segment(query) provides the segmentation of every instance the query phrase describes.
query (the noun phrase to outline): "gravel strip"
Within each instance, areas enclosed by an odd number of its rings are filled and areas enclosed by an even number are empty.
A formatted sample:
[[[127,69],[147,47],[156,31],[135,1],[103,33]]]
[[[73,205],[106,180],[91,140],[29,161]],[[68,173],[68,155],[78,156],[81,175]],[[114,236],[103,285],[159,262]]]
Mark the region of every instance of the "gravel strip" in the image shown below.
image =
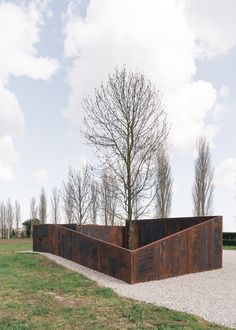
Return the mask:
[[[78,264],[58,256],[47,253],[38,253],[47,257],[51,260],[71,270],[82,274],[95,281],[102,286],[111,288],[120,295],[141,301],[158,305],[180,311],[191,313],[200,316],[206,320],[230,327],[236,329],[236,251],[223,250],[223,269],[205,272],[185,275],[168,279],[148,282],[131,285]]]

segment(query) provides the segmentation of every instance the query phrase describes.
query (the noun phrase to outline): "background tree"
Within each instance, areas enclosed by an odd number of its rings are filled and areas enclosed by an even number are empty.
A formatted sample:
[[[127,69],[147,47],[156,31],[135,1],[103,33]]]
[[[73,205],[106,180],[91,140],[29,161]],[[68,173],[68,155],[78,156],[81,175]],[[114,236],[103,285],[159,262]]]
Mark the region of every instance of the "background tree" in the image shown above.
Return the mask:
[[[47,215],[47,203],[46,194],[44,188],[42,188],[41,191],[39,198],[39,204],[38,211],[39,219],[41,224],[45,224],[46,223]]]
[[[61,196],[63,201],[63,204],[64,212],[67,222],[70,224],[75,222],[73,208],[73,191],[72,187],[69,182],[63,182],[63,188]]]
[[[38,212],[38,208],[36,204],[36,198],[34,197],[31,198],[30,207],[30,218],[32,221],[32,223],[30,227],[31,231],[31,237],[33,233],[33,227],[35,223],[36,225],[37,216]]]
[[[109,225],[113,226],[115,224],[115,220],[117,208],[117,184],[116,180],[112,175],[108,169],[104,169],[102,173],[101,179],[100,192],[100,206],[102,214],[102,221],[103,221],[105,225]]]
[[[7,238],[9,239],[11,237],[13,228],[14,213],[12,205],[10,199],[8,199],[7,204],[6,211],[6,215],[7,231]]]
[[[22,224],[25,228],[26,236],[28,238],[32,237],[32,232],[34,224],[35,225],[41,224],[40,223],[39,219],[35,218],[33,219],[29,219],[23,222]]]
[[[16,237],[19,237],[19,227],[21,220],[21,210],[20,205],[18,201],[15,201],[15,208],[14,213],[15,217],[16,233]]]
[[[60,194],[58,189],[56,188],[58,187],[54,187],[52,190],[51,201],[51,213],[52,219],[54,224],[58,224],[60,221]]]
[[[84,165],[80,171],[70,168],[69,168],[67,176],[67,181],[63,183],[63,194],[64,192],[63,198],[65,202],[69,201],[69,206],[73,209],[71,209],[73,217],[76,222],[80,227],[80,230],[82,230],[82,225],[89,221],[91,214],[89,214],[91,203],[91,183],[92,169],[90,165]]]
[[[6,238],[7,236],[6,218],[6,207],[4,201],[1,201],[0,208],[0,218],[1,238]]]
[[[89,143],[95,146],[101,154],[101,156],[116,179],[118,184],[118,195],[120,204],[123,208],[124,216],[128,221],[129,226],[128,243],[129,248],[132,249],[132,219],[134,215],[134,207],[137,197],[142,193],[142,200],[146,199],[146,203],[139,211],[139,215],[143,214],[152,200],[150,197],[150,192],[153,185],[154,156],[165,141],[168,133],[165,111],[162,106],[160,98],[160,93],[142,73],[134,73],[123,68],[120,72],[117,68],[114,73],[109,75],[107,85],[101,84],[100,90],[95,90],[95,96],[94,100],[88,97],[84,99],[84,108],[86,112],[85,123],[87,129],[84,133]],[[148,192],[147,196],[144,192]]]
[[[98,184],[96,180],[94,178],[91,183],[91,201],[90,205],[91,221],[94,224],[98,223],[97,222],[98,213],[99,205],[99,197]]]
[[[213,178],[214,172],[211,163],[211,156],[210,152],[209,145],[205,137],[202,137],[197,140],[196,146],[197,148],[197,157],[195,163],[195,178],[192,195],[193,196],[194,212],[194,216],[206,216],[212,214],[213,202],[213,190],[214,192]]]
[[[156,213],[159,218],[168,218],[170,214],[171,210],[172,194],[172,180],[171,169],[167,152],[164,146],[158,152],[156,156],[156,201],[155,205],[156,209]]]

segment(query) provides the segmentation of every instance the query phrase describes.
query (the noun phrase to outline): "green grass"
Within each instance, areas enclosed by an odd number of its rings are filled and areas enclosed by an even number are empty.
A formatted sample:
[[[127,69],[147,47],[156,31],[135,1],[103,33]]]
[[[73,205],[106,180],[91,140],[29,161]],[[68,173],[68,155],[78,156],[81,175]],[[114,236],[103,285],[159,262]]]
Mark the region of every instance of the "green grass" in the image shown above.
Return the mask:
[[[0,243],[0,329],[20,330],[27,329],[87,329],[144,329],[168,330],[179,329],[192,329],[196,330],[221,329],[226,328],[209,323],[198,317],[147,304],[140,303],[132,300],[123,298],[114,293],[111,289],[99,287],[96,283],[83,276],[65,269],[42,256],[30,254],[20,254],[13,252],[19,250],[32,250],[31,241],[13,241]]]
[[[223,249],[226,250],[236,250],[236,246],[223,246]]]

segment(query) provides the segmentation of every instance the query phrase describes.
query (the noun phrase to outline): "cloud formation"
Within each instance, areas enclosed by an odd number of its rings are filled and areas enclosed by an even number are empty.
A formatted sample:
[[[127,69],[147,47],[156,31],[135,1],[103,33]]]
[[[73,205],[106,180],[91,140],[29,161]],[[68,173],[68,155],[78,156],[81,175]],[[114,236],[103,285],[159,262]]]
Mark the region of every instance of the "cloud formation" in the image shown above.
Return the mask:
[[[36,1],[32,1],[27,5],[16,5],[12,3],[6,2],[1,3],[0,8],[0,36],[1,42],[0,65],[0,79],[5,82],[10,75],[19,76],[26,76],[35,79],[48,79],[58,68],[58,64],[56,60],[45,57],[38,56],[36,45],[40,40],[40,33],[43,23],[43,16],[42,7],[38,5]]]
[[[17,158],[17,154],[15,151],[12,137],[8,135],[5,135],[0,137],[0,181],[6,182],[11,181],[13,180],[15,176],[12,169],[12,165],[16,164]]]
[[[182,4],[188,20],[193,29],[196,46],[196,53],[199,58],[206,58],[210,59],[217,56],[221,56],[227,54],[236,44],[236,24],[235,20],[236,4],[235,0],[224,0],[226,1],[216,0],[199,1],[197,0],[179,0]]]
[[[215,198],[215,205],[217,209],[217,213],[224,215],[224,230],[231,231],[236,231],[235,210],[236,183],[236,158],[228,158],[224,160],[216,167],[214,181],[216,187]]]
[[[96,1],[92,0],[89,5],[85,19],[79,16],[79,9],[74,0],[70,2],[65,20],[65,34],[64,51],[65,57],[73,59],[73,64],[69,71],[68,78],[68,83],[71,88],[65,115],[72,123],[81,122],[82,115],[81,100],[83,96],[89,94],[93,95],[94,88],[100,85],[101,80],[106,80],[108,72],[112,71],[115,67],[122,67],[124,64],[132,69],[143,71],[158,87],[164,96],[163,101],[172,125],[171,134],[171,142],[176,148],[185,149],[192,147],[195,140],[198,136],[203,134],[211,140],[220,128],[215,124],[207,124],[206,119],[213,108],[217,106],[218,94],[213,85],[206,81],[198,81],[194,78],[196,73],[196,61],[205,56],[210,57],[225,53],[235,44],[236,39],[231,32],[229,37],[222,47],[221,42],[228,30],[228,24],[226,24],[226,31],[222,32],[218,40],[217,33],[222,27],[220,19],[221,12],[219,8],[233,6],[233,1],[224,2],[216,1],[218,19],[210,14],[210,24],[206,18],[214,6],[201,5],[199,10],[195,12],[197,1],[171,0],[150,0],[147,6],[141,1],[100,0]],[[232,15],[224,8],[223,13],[225,20]],[[207,13],[202,14],[205,9]]]
[[[9,154],[14,150],[14,146],[12,137],[16,136],[24,131],[24,114],[18,102],[16,95],[8,89],[9,79],[12,76],[18,77],[25,76],[34,79],[40,79],[47,80],[56,72],[59,66],[57,60],[39,56],[37,50],[37,45],[40,41],[40,32],[44,22],[44,16],[47,9],[47,0],[42,1],[31,1],[26,4],[23,1],[16,4],[6,1],[0,3],[0,98],[0,143],[6,139],[11,142],[5,145],[4,149],[0,154],[0,181],[5,181],[12,180],[14,176],[11,162],[5,162],[5,154]]]
[[[234,190],[236,189],[236,158],[230,158],[226,159],[218,165],[215,171],[215,184],[226,188],[230,188]]]
[[[48,182],[48,172],[45,168],[41,168],[37,170],[30,175],[30,179],[33,184],[43,186],[47,184]]]

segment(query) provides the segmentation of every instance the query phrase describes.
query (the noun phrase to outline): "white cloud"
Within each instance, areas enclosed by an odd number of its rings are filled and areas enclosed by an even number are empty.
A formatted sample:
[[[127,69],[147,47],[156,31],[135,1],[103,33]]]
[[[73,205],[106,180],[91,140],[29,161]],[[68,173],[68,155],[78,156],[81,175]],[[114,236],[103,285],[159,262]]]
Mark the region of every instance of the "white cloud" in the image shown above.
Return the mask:
[[[5,164],[14,164],[17,160],[17,154],[15,151],[15,150],[12,137],[8,135],[7,135],[0,137],[0,148],[1,162]]]
[[[11,154],[16,154],[13,143],[12,137],[24,131],[24,114],[18,102],[16,95],[8,89],[9,78],[12,76],[26,76],[33,79],[40,79],[47,80],[56,72],[59,66],[57,60],[46,57],[38,56],[37,45],[40,41],[40,35],[41,29],[44,23],[44,17],[49,0],[43,0],[41,1],[33,1],[23,2],[21,1],[17,4],[5,1],[0,2],[0,94],[0,159],[1,173],[0,178],[4,177],[4,180],[12,180],[14,177],[11,161],[7,162],[4,160]],[[9,143],[2,148],[3,143]]]
[[[58,70],[58,63],[56,60],[45,57],[38,57],[36,45],[40,40],[40,32],[43,22],[42,11],[41,13],[42,8],[36,4],[38,2],[31,2],[26,6],[19,6],[12,3],[6,3],[4,2],[0,4],[0,38],[1,42],[0,49],[0,79],[5,82],[10,75],[19,76],[27,76],[34,79],[47,79]]]
[[[30,175],[30,179],[33,184],[40,185],[42,186],[47,184],[48,182],[48,172],[45,168],[41,168],[37,170]]]
[[[13,181],[15,177],[12,167],[16,162],[17,160],[17,154],[15,150],[12,137],[8,135],[4,135],[6,136],[0,136],[0,181],[3,182]]]
[[[211,110],[217,105],[218,97],[217,92],[210,82],[193,80],[196,72],[196,59],[199,55],[200,40],[204,41],[202,52],[206,52],[205,41],[199,37],[200,33],[197,33],[195,23],[198,28],[198,21],[191,19],[189,12],[194,10],[194,5],[188,7],[185,1],[149,0],[147,7],[139,0],[134,1],[106,0],[92,1],[88,7],[86,20],[79,17],[76,1],[71,1],[66,16],[64,51],[66,58],[73,58],[73,64],[69,71],[68,78],[68,83],[71,88],[65,115],[73,124],[81,122],[82,115],[81,102],[83,95],[93,95],[94,88],[100,85],[101,80],[106,80],[108,73],[116,67],[122,67],[124,64],[132,69],[137,69],[143,71],[159,88],[164,96],[164,102],[172,126],[171,131],[171,143],[178,148],[191,148],[197,137],[202,134],[212,139],[220,128],[215,125],[206,124],[206,119]],[[218,47],[216,53],[226,51]],[[233,43],[228,43],[229,48]]]
[[[215,171],[215,184],[219,186],[223,186],[227,188],[230,188],[235,189],[236,187],[236,158],[229,158],[225,160],[218,166],[217,167]]]
[[[219,92],[219,96],[222,98],[227,98],[229,95],[229,90],[228,86],[222,86]]]
[[[224,230],[229,231],[236,231],[235,212],[235,207],[236,185],[236,158],[228,158],[221,162],[216,168],[215,173],[214,182],[216,187],[215,192],[215,206],[217,214],[222,214],[224,218]]]
[[[205,117],[209,110],[215,105],[217,97],[216,91],[209,82],[201,81],[197,81],[184,85],[174,93],[168,94],[166,100],[167,109],[169,110],[169,118],[173,124],[171,128],[171,139],[175,146],[181,148],[187,148],[193,146],[197,137],[204,135],[210,142],[220,128],[215,125],[205,124]]]
[[[206,0],[208,1],[190,0],[185,1],[181,0],[179,1],[184,4],[187,15],[186,15],[194,31],[196,42],[196,55],[200,57],[205,57],[210,58],[221,55],[227,54],[236,44],[236,22],[235,18],[236,8],[236,0],[227,0],[223,1],[219,0]]]
[[[12,166],[9,166],[2,164],[1,160],[0,162],[0,182],[9,182],[14,180],[15,176],[11,167]]]
[[[24,117],[16,97],[15,94],[14,94],[7,89],[0,85],[0,135],[9,134],[15,135],[20,133],[23,131],[24,127]]]

